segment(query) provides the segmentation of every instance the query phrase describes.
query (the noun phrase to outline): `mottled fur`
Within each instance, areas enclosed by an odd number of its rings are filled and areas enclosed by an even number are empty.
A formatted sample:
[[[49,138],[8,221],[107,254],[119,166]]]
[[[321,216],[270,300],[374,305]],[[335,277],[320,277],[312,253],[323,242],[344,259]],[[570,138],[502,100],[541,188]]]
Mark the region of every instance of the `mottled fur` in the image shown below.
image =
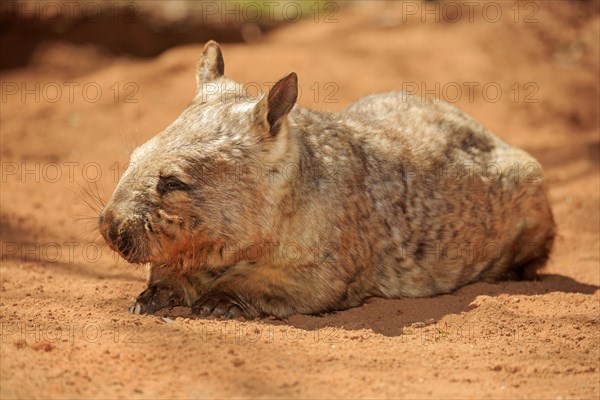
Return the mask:
[[[240,85],[223,76],[224,64],[219,45],[209,41],[198,64],[196,97],[177,119],[161,133],[134,151],[132,161],[100,219],[100,229],[108,244],[130,262],[149,263],[149,286],[129,308],[134,313],[149,313],[166,306],[185,305],[202,315],[251,318],[268,315],[283,317],[296,313],[318,313],[358,306],[368,297],[430,296],[451,291],[470,282],[533,277],[548,257],[554,237],[554,225],[539,164],[523,151],[506,144],[468,116],[446,103],[429,101],[396,92],[368,96],[335,114],[296,107],[297,83],[293,72],[278,82],[265,97],[247,96]]]

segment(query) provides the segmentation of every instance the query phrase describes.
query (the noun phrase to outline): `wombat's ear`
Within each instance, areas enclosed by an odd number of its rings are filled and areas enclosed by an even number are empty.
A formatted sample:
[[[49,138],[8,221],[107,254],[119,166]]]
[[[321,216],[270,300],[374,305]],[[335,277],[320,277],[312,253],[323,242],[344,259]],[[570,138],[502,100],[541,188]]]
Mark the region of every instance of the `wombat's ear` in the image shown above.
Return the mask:
[[[203,82],[208,82],[213,81],[224,75],[224,61],[220,47],[217,42],[210,40],[206,44],[203,50],[202,54],[197,63],[196,74],[198,89]]]
[[[272,87],[267,96],[262,98],[256,106],[257,117],[267,122],[269,131],[272,135],[276,135],[287,115],[291,110],[296,102],[298,93],[298,84],[296,72],[291,72],[280,80]]]

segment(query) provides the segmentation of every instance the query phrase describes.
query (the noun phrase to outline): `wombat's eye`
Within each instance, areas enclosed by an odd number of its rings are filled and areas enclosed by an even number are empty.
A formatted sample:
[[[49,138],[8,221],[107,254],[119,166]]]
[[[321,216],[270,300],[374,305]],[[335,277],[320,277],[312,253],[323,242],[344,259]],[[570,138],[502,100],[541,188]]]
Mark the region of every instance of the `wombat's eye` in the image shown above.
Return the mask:
[[[164,195],[166,193],[176,191],[186,191],[190,190],[190,186],[187,184],[181,181],[177,178],[173,176],[169,176],[165,177],[160,177],[159,181],[157,185],[157,191],[160,195]]]

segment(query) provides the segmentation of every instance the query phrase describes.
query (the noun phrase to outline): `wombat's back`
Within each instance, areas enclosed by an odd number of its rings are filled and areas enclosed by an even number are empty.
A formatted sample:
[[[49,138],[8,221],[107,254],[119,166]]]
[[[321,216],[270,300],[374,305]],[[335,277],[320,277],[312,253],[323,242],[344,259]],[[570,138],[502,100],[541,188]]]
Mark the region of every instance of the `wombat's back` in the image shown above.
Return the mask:
[[[427,101],[398,92],[368,96],[351,105],[341,115],[368,156],[369,172],[364,183],[371,204],[373,223],[367,235],[372,236],[374,264],[381,295],[392,297],[400,295],[421,296],[447,292],[472,281],[533,276],[537,268],[545,263],[552,245],[554,234],[554,223],[544,187],[542,171],[538,162],[525,152],[506,144],[469,116],[447,103]]]

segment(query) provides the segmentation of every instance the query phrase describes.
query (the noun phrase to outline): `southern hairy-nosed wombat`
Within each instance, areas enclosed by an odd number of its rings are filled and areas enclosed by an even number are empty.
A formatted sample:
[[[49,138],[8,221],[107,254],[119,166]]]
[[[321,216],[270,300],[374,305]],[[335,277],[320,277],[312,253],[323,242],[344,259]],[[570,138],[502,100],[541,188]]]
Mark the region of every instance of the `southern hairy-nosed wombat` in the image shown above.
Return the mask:
[[[100,230],[108,245],[130,262],[149,264],[148,288],[129,306],[132,313],[151,313],[166,306],[186,305],[201,315],[250,318],[269,315],[281,317],[296,313],[317,313],[357,306],[368,297],[430,296],[451,291],[470,282],[532,277],[547,259],[552,246],[555,229],[538,162],[523,151],[506,144],[474,120],[449,104],[429,101],[395,92],[367,96],[340,112],[321,112],[297,107],[297,77],[293,72],[278,81],[265,96],[248,96],[241,85],[225,77],[222,54],[217,42],[208,42],[197,65],[197,92],[193,101],[169,127],[133,152],[131,162],[99,220]]]

